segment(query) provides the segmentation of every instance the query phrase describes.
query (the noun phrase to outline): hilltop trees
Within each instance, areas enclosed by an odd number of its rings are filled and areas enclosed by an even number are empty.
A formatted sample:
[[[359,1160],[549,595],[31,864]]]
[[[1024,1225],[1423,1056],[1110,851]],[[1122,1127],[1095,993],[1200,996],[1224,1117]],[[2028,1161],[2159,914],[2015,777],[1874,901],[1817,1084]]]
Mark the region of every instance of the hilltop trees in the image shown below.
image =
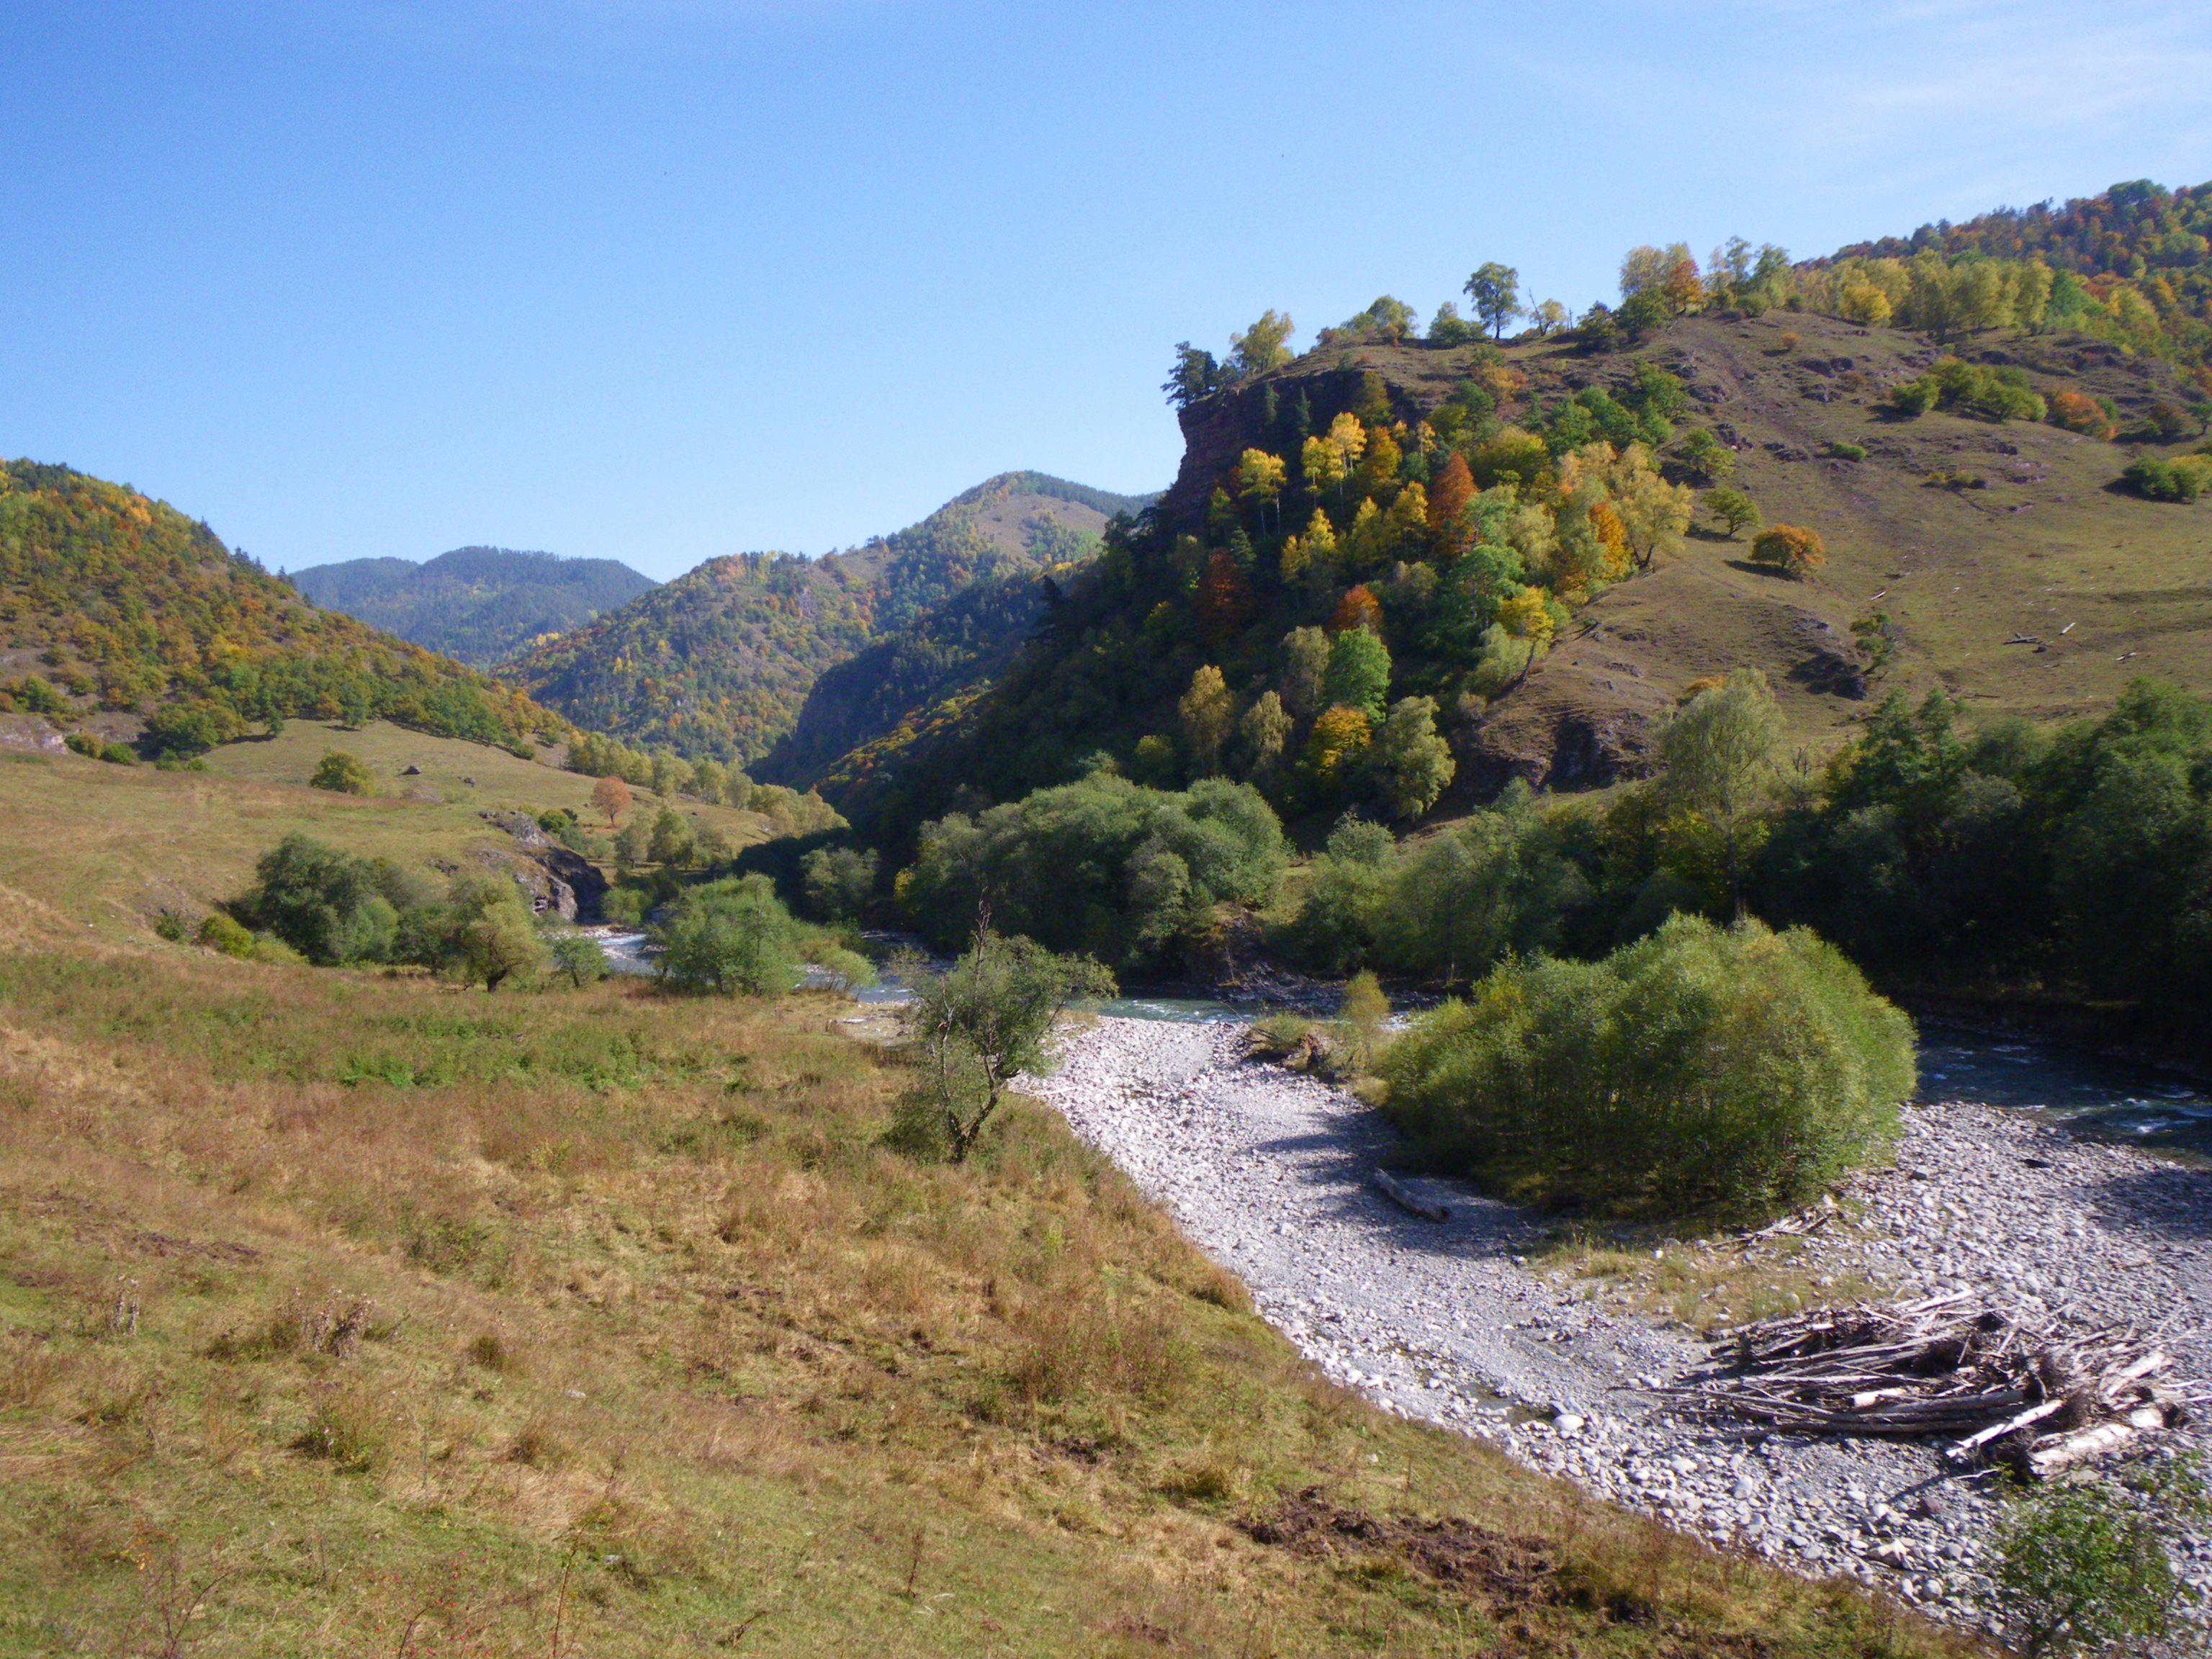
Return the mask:
[[[1469,297],[1477,318],[1492,331],[1493,338],[1502,338],[1504,325],[1521,314],[1517,270],[1493,261],[1483,264],[1469,278],[1463,290]]]

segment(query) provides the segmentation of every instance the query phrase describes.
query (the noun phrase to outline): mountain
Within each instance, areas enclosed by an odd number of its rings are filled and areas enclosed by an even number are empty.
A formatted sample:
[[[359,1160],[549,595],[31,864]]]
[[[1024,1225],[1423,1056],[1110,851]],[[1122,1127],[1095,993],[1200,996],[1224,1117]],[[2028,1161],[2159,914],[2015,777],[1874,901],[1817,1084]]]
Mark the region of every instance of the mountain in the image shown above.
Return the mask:
[[[0,465],[0,713],[35,714],[68,724],[106,710],[111,730],[143,718],[154,745],[190,753],[243,731],[246,722],[304,717],[387,720],[424,732],[525,749],[532,732],[558,730],[563,722],[524,696],[460,664],[335,612],[318,610],[251,559],[230,552],[207,526],[132,489],[55,465],[16,459]]]
[[[562,558],[549,553],[466,546],[419,564],[398,558],[362,559],[314,567],[290,574],[296,588],[320,608],[336,611],[474,666],[486,669],[529,647],[542,635],[565,632],[625,605],[657,585],[616,560]]]
[[[1082,572],[992,684],[965,686],[824,769],[822,791],[867,833],[889,842],[955,803],[1014,798],[1111,759],[1132,775],[1168,782],[1218,764],[1256,781],[1291,817],[1387,811],[1376,769],[1346,763],[1387,740],[1376,716],[1407,698],[1429,698],[1400,728],[1410,742],[1428,720],[1451,746],[1458,801],[1486,795],[1512,777],[1565,788],[1648,771],[1655,734],[1690,685],[1746,665],[1769,673],[1806,763],[1841,742],[1884,693],[1942,689],[1978,714],[2054,719],[2104,709],[2138,673],[2195,684],[2212,675],[2212,561],[2202,509],[2124,488],[2134,462],[2203,475],[2212,459],[2194,453],[2211,411],[2173,327],[2161,355],[2110,337],[2124,301],[2055,312],[2010,306],[2016,272],[1966,255],[1934,270],[1782,265],[1760,292],[1694,286],[1672,305],[1595,313],[1585,327],[1499,343],[1351,325],[1301,358],[1198,390],[1180,411],[1187,452],[1172,489]],[[1386,643],[1388,683],[1364,713],[1320,726],[1335,698],[1290,636],[1364,628]],[[1795,574],[1752,557],[1756,527],[1731,536],[1711,500],[1724,481],[1774,525],[1816,532],[1826,562]],[[1913,329],[1855,320],[1860,283],[1893,285]],[[2002,304],[1961,312],[1958,295],[1995,284]],[[1270,692],[1274,734],[1243,724]],[[1206,669],[1222,689],[1185,709]]]
[[[915,526],[851,550],[817,559],[758,552],[715,558],[594,623],[535,646],[498,672],[573,720],[636,744],[749,764],[767,757],[793,728],[816,680],[882,636],[908,627],[972,583],[1013,576],[1085,557],[1112,514],[1140,510],[1152,498],[1121,496],[1032,472],[1008,472],[969,489]]]

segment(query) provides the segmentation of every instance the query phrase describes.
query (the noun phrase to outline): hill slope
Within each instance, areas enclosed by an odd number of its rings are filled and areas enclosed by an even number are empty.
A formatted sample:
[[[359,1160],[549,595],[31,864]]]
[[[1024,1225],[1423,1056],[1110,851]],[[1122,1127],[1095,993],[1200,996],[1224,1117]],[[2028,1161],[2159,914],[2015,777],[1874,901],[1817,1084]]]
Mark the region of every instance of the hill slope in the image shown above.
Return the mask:
[[[26,712],[70,721],[103,709],[128,725],[148,715],[178,750],[200,749],[271,717],[384,718],[426,732],[514,745],[562,723],[522,694],[446,658],[307,603],[287,583],[228,550],[206,526],[131,489],[60,467],[20,460],[0,465],[0,712]]]
[[[853,550],[815,560],[780,554],[749,554],[714,559],[592,624],[540,645],[501,670],[501,675],[580,722],[636,743],[670,747],[684,755],[750,763],[768,754],[792,727],[818,676],[976,580],[1081,557],[1112,514],[1143,507],[1144,498],[1118,496],[1033,473],[1007,473],[967,491],[915,526]]]
[[[489,669],[540,638],[585,624],[651,590],[657,584],[616,560],[562,558],[550,554],[467,546],[420,563],[393,558],[362,559],[291,572],[293,585],[320,608],[337,611],[473,666]]]
[[[1297,689],[1285,638],[1296,627],[1337,628],[1364,605],[1393,657],[1388,696],[1428,696],[1457,763],[1456,794],[1485,793],[1516,774],[1542,784],[1596,782],[1643,769],[1652,732],[1691,681],[1749,664],[1777,679],[1796,741],[1818,750],[1840,741],[1872,690],[1946,689],[1978,711],[2051,718],[2101,708],[2136,673],[2199,683],[2212,669],[2212,549],[2200,510],[2118,493],[2113,482],[2142,445],[2118,445],[2046,422],[1995,422],[1944,409],[1905,419],[1888,398],[1939,357],[1921,335],[1795,311],[1686,315],[1626,349],[1596,349],[1571,334],[1490,345],[1340,341],[1183,409],[1187,453],[1176,484],[1146,520],[1070,587],[1067,605],[989,691],[923,717],[830,769],[823,793],[887,839],[969,789],[1000,799],[1076,775],[1103,749],[1136,771],[1194,768],[1181,700],[1201,667],[1218,667],[1228,691],[1228,769],[1243,771],[1234,723],[1272,690],[1295,717],[1265,783],[1285,811],[1335,812],[1364,797],[1316,772],[1310,685]],[[2107,430],[2135,431],[2191,395],[2172,368],[2077,331],[1968,332],[1955,347],[1978,368],[2015,374],[2042,393],[2077,392]],[[1803,580],[1757,564],[1695,498],[1705,487],[1685,447],[1701,428],[1767,520],[1817,529],[1828,560]],[[1686,536],[1660,536],[1644,568],[1631,544],[1649,484],[1696,508]],[[1341,483],[1304,477],[1304,444],[1344,417],[1365,448]],[[1445,526],[1413,500],[1432,501],[1455,458],[1469,463],[1474,494]],[[1279,501],[1240,493],[1239,460],[1255,448],[1284,462]],[[1650,446],[1656,472],[1592,459],[1604,433]],[[1284,550],[1320,510],[1337,544],[1321,558]],[[1886,632],[1893,657],[1872,684],[1858,622]]]

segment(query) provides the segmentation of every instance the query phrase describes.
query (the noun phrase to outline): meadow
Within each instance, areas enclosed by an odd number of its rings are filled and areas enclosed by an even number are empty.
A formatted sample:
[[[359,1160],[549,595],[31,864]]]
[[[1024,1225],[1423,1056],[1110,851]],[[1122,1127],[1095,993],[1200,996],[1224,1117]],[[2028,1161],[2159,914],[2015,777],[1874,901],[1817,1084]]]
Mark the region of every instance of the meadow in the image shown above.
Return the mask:
[[[771,1003],[670,997],[643,981],[483,994],[422,976],[239,962],[157,939],[134,906],[149,881],[221,892],[258,848],[301,828],[363,850],[434,851],[434,837],[398,804],[323,798],[286,783],[102,768],[75,758],[0,766],[0,1653],[589,1655],[763,1653],[1932,1656],[1972,1650],[1850,1585],[1812,1585],[1686,1540],[1518,1469],[1477,1443],[1386,1416],[1320,1378],[1133,1187],[1041,1109],[1018,1109],[965,1167],[916,1163],[882,1142],[906,1075],[896,1054],[847,1036],[850,1004],[816,993]]]

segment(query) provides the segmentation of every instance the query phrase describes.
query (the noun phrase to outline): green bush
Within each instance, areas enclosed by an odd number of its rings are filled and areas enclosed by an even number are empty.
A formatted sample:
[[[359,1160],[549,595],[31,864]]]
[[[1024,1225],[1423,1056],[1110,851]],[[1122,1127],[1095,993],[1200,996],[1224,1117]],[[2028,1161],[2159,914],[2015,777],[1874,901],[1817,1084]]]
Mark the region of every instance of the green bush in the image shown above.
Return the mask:
[[[137,756],[130,747],[121,743],[110,741],[103,744],[100,749],[98,757],[103,763],[127,766],[135,766],[137,763]]]
[[[2124,487],[2148,500],[2174,502],[2194,502],[2212,485],[2212,457],[2186,456],[2170,460],[2151,457],[2137,459],[2124,470],[2120,481]]]
[[[1395,1042],[1382,1061],[1389,1111],[1420,1152],[1519,1199],[1602,1213],[1730,1221],[1765,1218],[1805,1202],[1889,1139],[1916,1074],[1914,1036],[1907,1018],[1876,995],[1843,955],[1803,928],[1777,934],[1754,921],[1724,930],[1698,918],[1676,915],[1654,934],[1594,964],[1543,959],[1506,963],[1476,987],[1469,1001],[1448,1003]]]
[[[1996,1577],[1996,1600],[2022,1652],[2032,1656],[2108,1651],[2131,1639],[2159,1638],[2172,1632],[2180,1607],[2199,1597],[2174,1571],[2168,1542],[2207,1513],[2206,1494],[2193,1462],[2179,1462],[2134,1473],[2125,1485],[2100,1480],[2048,1486],[2015,1501],[1999,1530]]]
[[[158,937],[173,943],[181,943],[191,931],[188,918],[183,914],[173,908],[165,908],[158,911],[154,918],[153,927]]]
[[[90,758],[98,758],[100,751],[100,741],[94,734],[81,731],[74,731],[64,735],[64,744],[69,750]]]
[[[1833,458],[1854,461],[1864,461],[1869,453],[1864,446],[1855,443],[1832,441],[1827,447],[1829,454]]]
[[[250,959],[255,956],[257,942],[253,934],[228,915],[218,912],[210,915],[201,922],[195,937],[198,945],[225,955],[242,959]]]
[[[655,969],[664,983],[683,991],[775,997],[791,990],[796,982],[800,956],[796,923],[776,896],[771,878],[753,873],[709,883],[686,891],[669,920],[651,931],[659,949]]]
[[[553,941],[550,953],[553,970],[567,977],[576,988],[605,978],[610,970],[606,953],[597,939],[580,934],[569,934]]]
[[[325,753],[310,778],[310,786],[318,789],[363,796],[373,793],[374,787],[374,775],[364,763],[348,752],[333,750]]]
[[[644,890],[629,885],[611,888],[600,902],[601,915],[608,921],[623,925],[635,926],[641,923],[650,905],[650,895]]]
[[[1971,364],[1955,357],[1945,357],[1918,379],[1898,386],[1890,396],[1891,408],[1900,415],[1915,417],[1939,406],[1999,422],[2015,419],[2041,422],[2047,413],[2047,404],[2020,369]]]

